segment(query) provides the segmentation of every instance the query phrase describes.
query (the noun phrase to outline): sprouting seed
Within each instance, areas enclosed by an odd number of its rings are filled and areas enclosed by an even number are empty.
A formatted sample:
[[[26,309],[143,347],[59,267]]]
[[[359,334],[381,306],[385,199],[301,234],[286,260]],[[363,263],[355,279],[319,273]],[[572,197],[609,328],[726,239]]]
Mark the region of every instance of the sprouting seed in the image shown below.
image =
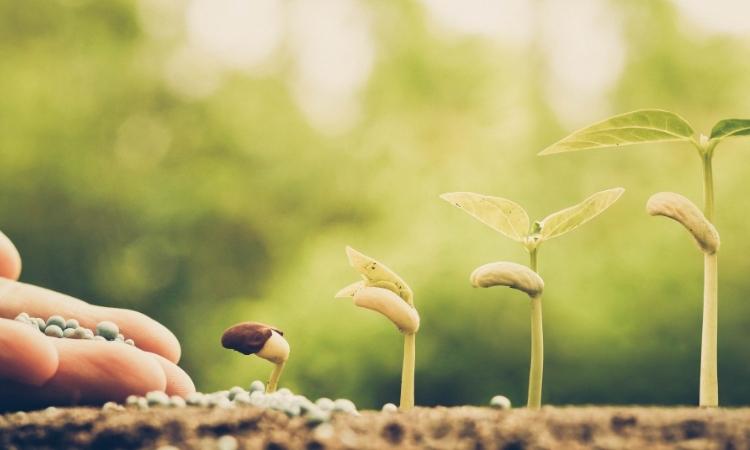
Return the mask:
[[[114,340],[118,336],[119,332],[119,327],[114,323],[110,321],[101,321],[96,326],[96,332],[97,336],[101,336],[107,340]]]
[[[234,350],[246,355],[254,354],[275,364],[274,368],[265,391],[269,393],[276,391],[277,385],[285,364],[289,356],[290,350],[288,342],[284,339],[282,331],[272,326],[256,322],[244,322],[228,328],[223,334],[221,341],[223,347]]]
[[[335,298],[351,298],[357,306],[378,312],[390,319],[404,336],[404,345],[401,386],[400,408],[406,410],[414,408],[414,380],[416,345],[416,334],[420,326],[420,317],[414,305],[413,293],[411,289],[402,278],[382,263],[348,246],[346,252],[350,265],[359,272],[363,280],[348,285],[335,294]]]
[[[52,337],[61,338],[63,337],[63,330],[59,326],[55,324],[51,324],[46,327],[44,333],[45,331],[45,335]]]

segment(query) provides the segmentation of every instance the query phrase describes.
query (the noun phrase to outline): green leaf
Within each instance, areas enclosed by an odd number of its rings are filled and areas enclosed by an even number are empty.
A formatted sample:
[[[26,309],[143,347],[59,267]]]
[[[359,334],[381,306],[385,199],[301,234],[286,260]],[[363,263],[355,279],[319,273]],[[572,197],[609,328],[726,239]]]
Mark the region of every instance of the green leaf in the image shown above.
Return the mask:
[[[543,240],[547,240],[562,235],[575,229],[599,215],[617,200],[624,193],[624,188],[615,188],[603,191],[592,195],[579,204],[551,214],[539,222],[541,228],[540,235]]]
[[[690,141],[694,133],[690,125],[681,117],[671,112],[659,110],[640,110],[615,116],[577,131],[548,147],[538,154],[542,155],[590,149],[613,147],[643,143],[675,141]]]
[[[348,246],[346,246],[346,252],[350,265],[362,275],[365,286],[384,288],[390,290],[398,295],[408,303],[412,305],[413,299],[413,292],[403,279],[392,270],[380,262]],[[336,294],[337,297],[353,295],[359,285],[355,283],[344,288]]]
[[[502,198],[489,196],[468,192],[442,193],[441,198],[466,212],[470,215],[491,228],[510,238],[522,243],[529,231],[529,218],[525,210],[519,205],[512,201]]]
[[[718,122],[713,128],[711,132],[710,139],[715,139],[720,140],[728,137],[741,136],[750,136],[750,119],[726,119]]]

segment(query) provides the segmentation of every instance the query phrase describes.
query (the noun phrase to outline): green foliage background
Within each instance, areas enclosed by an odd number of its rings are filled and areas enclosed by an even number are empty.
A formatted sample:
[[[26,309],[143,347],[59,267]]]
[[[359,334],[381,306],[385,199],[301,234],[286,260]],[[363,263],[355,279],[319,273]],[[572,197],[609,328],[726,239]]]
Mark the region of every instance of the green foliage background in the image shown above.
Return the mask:
[[[643,205],[652,192],[671,189],[700,201],[700,162],[689,145],[638,146],[624,151],[601,151],[540,158],[535,153],[572,130],[559,123],[544,98],[539,74],[546,70],[540,55],[471,38],[445,39],[430,32],[422,7],[406,2],[370,2],[379,55],[363,96],[363,119],[348,133],[332,137],[312,129],[294,103],[284,83],[286,69],[263,76],[230,75],[218,92],[205,100],[185,100],[166,90],[156,63],[168,51],[145,37],[131,2],[0,0],[0,226],[19,247],[26,265],[21,279],[101,304],[140,309],[168,325],[183,342],[183,365],[204,392],[267,377],[270,365],[220,348],[222,329],[242,319],[269,322],[285,330],[293,352],[282,383],[311,396],[349,397],[367,408],[398,400],[402,338],[385,319],[331,297],[336,290],[357,278],[342,250],[347,243],[389,265],[412,285],[423,324],[417,339],[417,402],[422,405],[485,403],[492,394],[505,393],[517,404],[525,403],[529,342],[528,304],[522,295],[506,290],[475,290],[468,285],[468,274],[479,264],[502,259],[526,262],[524,249],[437,199],[442,191],[469,190],[514,199],[535,219],[577,202],[596,191],[615,186],[626,187],[625,196],[604,215],[575,232],[541,247],[540,271],[545,280],[546,403],[693,404],[697,399],[701,309],[701,254],[676,224],[646,216]],[[665,1],[612,2],[625,27],[628,49],[625,69],[609,99],[613,113],[649,107],[675,110],[705,132],[721,117],[750,117],[750,42],[727,36],[697,36],[679,24],[673,5]],[[720,393],[722,404],[750,404],[748,240],[748,140],[722,143],[716,158],[718,228],[723,236],[720,257]],[[113,148],[122,124],[135,116],[134,150],[126,159]],[[157,159],[151,150],[162,138],[155,122],[172,133],[168,151]]]

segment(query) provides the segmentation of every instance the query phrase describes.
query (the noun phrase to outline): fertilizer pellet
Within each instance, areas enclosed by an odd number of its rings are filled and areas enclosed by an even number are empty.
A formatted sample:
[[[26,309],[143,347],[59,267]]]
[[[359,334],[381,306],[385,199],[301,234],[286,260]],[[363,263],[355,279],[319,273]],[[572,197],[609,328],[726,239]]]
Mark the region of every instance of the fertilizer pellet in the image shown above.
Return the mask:
[[[96,335],[101,336],[108,340],[112,340],[116,339],[119,333],[119,328],[115,323],[108,321],[101,321],[96,326]]]
[[[66,323],[65,319],[61,316],[57,315],[53,315],[48,318],[46,322],[46,326],[49,327],[49,326],[54,325],[58,326],[60,329],[64,329]]]
[[[332,413],[358,415],[355,404],[347,399],[339,399],[335,401],[328,398],[321,398],[314,402],[302,395],[295,395],[291,390],[281,389],[276,392],[267,394],[259,390],[247,391],[240,387],[236,386],[229,390],[218,391],[213,393],[192,393],[183,399],[177,396],[169,396],[165,393],[160,391],[154,391],[147,393],[145,397],[129,396],[124,403],[129,407],[141,409],[158,408],[177,408],[188,407],[230,409],[241,407],[258,407],[282,412],[291,417],[303,417],[310,426],[317,426],[330,420]],[[255,387],[261,382],[254,382],[251,386]]]
[[[51,324],[46,327],[44,332],[45,334],[46,335],[51,337],[62,338],[64,333],[63,332],[62,328],[55,324]]]
[[[132,346],[136,346],[134,340],[127,338],[120,332],[116,324],[108,321],[100,322],[97,326],[97,330],[96,335],[91,329],[80,326],[79,320],[73,319],[66,319],[59,315],[52,315],[46,321],[42,318],[32,317],[26,312],[21,312],[15,318],[16,321],[28,324],[34,327],[47,336],[58,338],[76,339],[95,340],[125,343]]]

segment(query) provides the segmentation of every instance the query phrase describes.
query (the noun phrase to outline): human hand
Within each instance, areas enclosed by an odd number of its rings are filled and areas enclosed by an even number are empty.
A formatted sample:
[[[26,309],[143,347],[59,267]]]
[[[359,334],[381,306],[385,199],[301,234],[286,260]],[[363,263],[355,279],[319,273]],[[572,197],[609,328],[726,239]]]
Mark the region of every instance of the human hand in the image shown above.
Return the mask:
[[[170,395],[186,396],[196,390],[189,376],[176,365],[180,357],[180,343],[167,328],[143,314],[131,310],[95,306],[69,296],[17,281],[21,270],[21,257],[11,241],[0,231],[0,411],[38,408],[48,406],[101,404],[107,401],[122,401],[130,394],[142,395],[149,391],[161,390]],[[28,325],[13,319],[21,312],[27,312],[30,316],[46,318],[55,314],[78,320],[83,327],[94,328],[98,322],[106,320],[116,323],[124,335],[135,340],[136,346],[92,340],[55,338],[46,336]]]

